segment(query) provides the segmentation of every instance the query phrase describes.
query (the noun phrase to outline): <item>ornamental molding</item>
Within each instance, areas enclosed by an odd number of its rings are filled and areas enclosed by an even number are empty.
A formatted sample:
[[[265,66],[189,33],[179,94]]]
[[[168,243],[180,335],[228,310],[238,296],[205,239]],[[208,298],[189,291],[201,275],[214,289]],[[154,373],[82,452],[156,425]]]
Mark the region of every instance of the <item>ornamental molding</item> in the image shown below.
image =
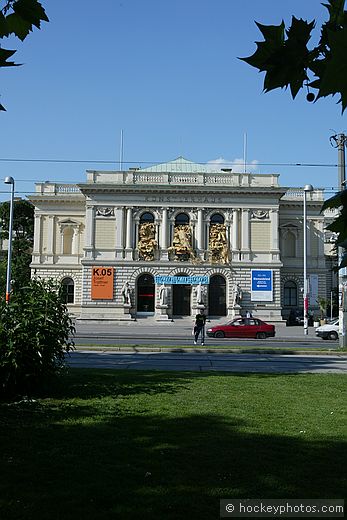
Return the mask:
[[[270,219],[269,218],[269,211],[267,210],[262,210],[258,209],[256,210],[251,210],[251,219],[260,220]]]
[[[114,215],[114,208],[105,206],[105,207],[100,206],[96,208],[96,216],[109,217],[113,217]]]

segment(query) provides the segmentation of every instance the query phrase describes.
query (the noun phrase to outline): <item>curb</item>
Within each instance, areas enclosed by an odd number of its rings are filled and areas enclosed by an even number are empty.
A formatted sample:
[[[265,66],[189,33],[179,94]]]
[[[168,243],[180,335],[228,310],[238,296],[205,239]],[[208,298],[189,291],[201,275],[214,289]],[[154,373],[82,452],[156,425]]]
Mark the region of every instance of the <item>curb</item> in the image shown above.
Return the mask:
[[[110,352],[120,352],[139,353],[143,352],[148,353],[155,353],[159,352],[166,353],[183,353],[212,354],[217,353],[234,354],[238,354],[281,355],[311,355],[309,356],[325,355],[329,356],[333,355],[341,357],[347,357],[347,352],[341,352],[334,350],[329,351],[325,350],[320,351],[318,350],[288,350],[272,348],[274,349],[254,349],[240,348],[228,349],[216,348],[212,349],[208,348],[204,349],[184,347],[180,348],[164,347],[152,347],[154,348],[140,346],[118,347],[104,347],[98,348],[94,346],[88,346],[78,345],[74,351]]]

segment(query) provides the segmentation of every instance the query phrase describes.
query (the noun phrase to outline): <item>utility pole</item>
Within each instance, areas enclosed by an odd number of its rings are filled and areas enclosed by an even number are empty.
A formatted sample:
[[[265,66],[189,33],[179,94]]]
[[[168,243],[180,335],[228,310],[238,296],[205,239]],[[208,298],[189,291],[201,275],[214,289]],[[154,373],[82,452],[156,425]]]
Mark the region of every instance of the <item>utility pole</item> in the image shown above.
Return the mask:
[[[343,348],[347,346],[347,336],[346,332],[347,320],[347,272],[346,267],[339,269],[338,284],[339,282],[339,337],[340,347]],[[345,148],[347,141],[347,136],[342,133],[332,136],[330,139],[331,145],[338,149],[338,176],[339,188],[341,191],[346,189],[345,154]],[[345,249],[339,246],[338,251],[338,264],[339,266],[346,253]]]

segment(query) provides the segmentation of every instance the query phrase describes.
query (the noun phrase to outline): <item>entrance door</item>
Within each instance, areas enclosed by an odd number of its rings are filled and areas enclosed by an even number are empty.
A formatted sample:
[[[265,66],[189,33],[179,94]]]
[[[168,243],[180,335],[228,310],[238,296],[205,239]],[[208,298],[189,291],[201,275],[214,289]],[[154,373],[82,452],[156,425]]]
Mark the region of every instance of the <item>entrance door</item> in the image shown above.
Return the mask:
[[[189,316],[191,312],[190,309],[190,300],[191,286],[183,284],[175,284],[172,286],[173,290],[173,316]]]
[[[152,275],[148,274],[144,274],[139,277],[137,284],[137,313],[145,314],[154,313],[154,300],[155,290],[154,279]]]
[[[227,314],[226,309],[226,282],[223,276],[219,275],[214,275],[210,277],[209,294],[209,316],[224,316]]]

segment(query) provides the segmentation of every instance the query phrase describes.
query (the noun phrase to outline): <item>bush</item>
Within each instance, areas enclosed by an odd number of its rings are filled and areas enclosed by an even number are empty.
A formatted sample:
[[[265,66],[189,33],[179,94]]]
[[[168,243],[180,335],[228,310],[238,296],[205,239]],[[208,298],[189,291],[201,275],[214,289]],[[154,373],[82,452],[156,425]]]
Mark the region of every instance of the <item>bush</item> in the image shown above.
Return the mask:
[[[63,302],[61,286],[51,280],[34,279],[30,281],[28,285],[14,292],[11,296],[10,301],[7,305],[3,299],[0,303],[0,394],[28,393],[37,388],[46,378],[51,376],[62,368],[65,354],[74,348],[74,343],[71,338],[75,331],[72,321],[68,314],[67,307]]]

